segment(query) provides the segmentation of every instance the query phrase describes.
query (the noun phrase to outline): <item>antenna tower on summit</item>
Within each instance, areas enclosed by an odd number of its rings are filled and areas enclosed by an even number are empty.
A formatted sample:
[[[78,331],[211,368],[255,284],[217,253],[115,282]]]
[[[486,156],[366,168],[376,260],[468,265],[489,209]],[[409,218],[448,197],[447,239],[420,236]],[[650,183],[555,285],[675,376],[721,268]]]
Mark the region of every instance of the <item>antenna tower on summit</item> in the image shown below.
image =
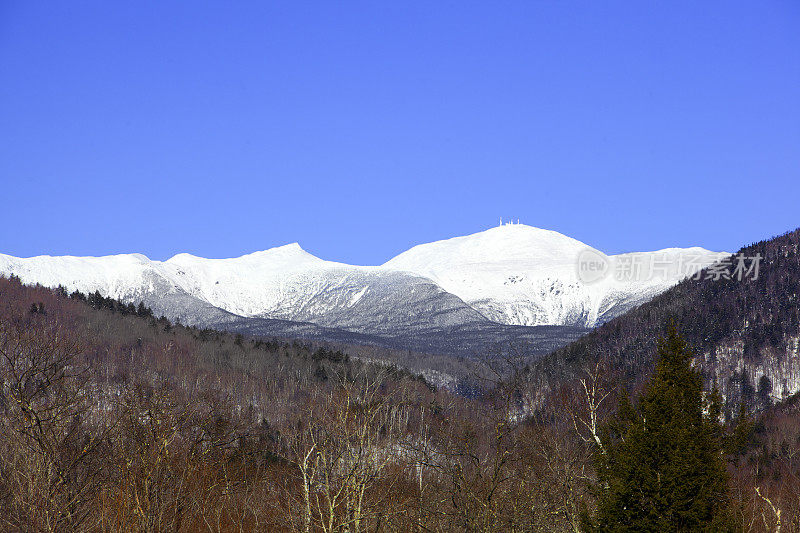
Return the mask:
[[[519,218],[514,221],[514,219],[509,220],[504,223],[502,216],[501,218],[500,216],[500,225],[501,227],[505,225],[521,225],[520,219]]]

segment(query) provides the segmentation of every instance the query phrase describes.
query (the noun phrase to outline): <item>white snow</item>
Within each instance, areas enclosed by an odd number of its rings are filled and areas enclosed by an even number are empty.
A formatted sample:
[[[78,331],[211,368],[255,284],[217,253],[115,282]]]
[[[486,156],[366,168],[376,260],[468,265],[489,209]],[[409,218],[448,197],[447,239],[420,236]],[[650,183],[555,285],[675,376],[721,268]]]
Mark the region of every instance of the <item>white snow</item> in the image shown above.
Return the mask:
[[[519,224],[501,226],[469,236],[459,237],[416,246],[385,263],[384,268],[409,271],[432,279],[447,291],[457,296],[489,318],[501,323],[531,325],[572,324],[581,323],[591,326],[603,318],[603,314],[620,302],[634,301],[640,303],[675,284],[683,277],[678,274],[681,258],[696,257],[699,265],[706,266],[729,254],[722,252],[713,252],[700,248],[674,248],[653,252],[609,256],[581,242],[556,232]],[[578,256],[587,250],[608,260],[613,270],[620,261],[636,256],[637,262],[647,266],[652,257],[667,263],[667,275],[646,279],[646,272],[635,281],[616,280],[614,272],[596,283],[583,283],[579,277],[577,267]]]
[[[301,311],[304,318],[322,316],[336,309],[352,307],[370,295],[369,287],[376,279],[415,278],[421,283],[434,282],[491,320],[507,324],[540,325],[548,324],[593,325],[668,288],[682,277],[679,271],[686,254],[695,254],[703,267],[728,254],[696,248],[682,249],[677,248],[631,255],[607,256],[581,242],[556,232],[513,223],[474,234],[416,246],[380,266],[355,266],[323,260],[308,253],[295,243],[229,259],[208,259],[183,253],[164,261],[154,261],[140,254],[119,255],[100,257],[44,256],[20,258],[0,254],[0,275],[16,274],[25,282],[51,286],[64,285],[68,290],[95,291],[125,300],[144,293],[165,290],[163,286],[155,287],[155,280],[166,280],[169,291],[183,291],[212,305],[242,316],[257,316],[292,319]],[[670,275],[630,281],[617,280],[609,276],[595,283],[586,284],[579,279],[576,263],[579,254],[588,250],[607,260],[613,266],[634,257],[643,262],[655,261]]]

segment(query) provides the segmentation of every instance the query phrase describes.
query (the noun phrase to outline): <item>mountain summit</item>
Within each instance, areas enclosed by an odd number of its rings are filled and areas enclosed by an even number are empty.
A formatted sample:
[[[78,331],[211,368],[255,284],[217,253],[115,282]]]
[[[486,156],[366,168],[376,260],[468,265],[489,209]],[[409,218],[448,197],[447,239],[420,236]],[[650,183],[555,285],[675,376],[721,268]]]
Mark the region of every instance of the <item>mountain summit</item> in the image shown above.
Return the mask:
[[[723,252],[713,252],[700,248],[672,249],[615,256],[609,256],[579,241],[556,232],[519,224],[507,224],[474,234],[416,246],[385,263],[384,268],[407,271],[432,279],[444,289],[460,298],[491,320],[506,324],[533,325],[557,324],[590,327],[614,317],[662,292],[682,279],[679,263],[691,258],[698,270],[728,255]],[[632,269],[628,277],[616,277],[610,272],[597,283],[586,283],[578,275],[579,260],[587,254],[611,265],[630,265]],[[646,270],[657,261],[663,272],[660,276]]]
[[[474,234],[418,245],[398,255],[383,265],[384,267],[412,271],[426,271],[433,272],[448,268],[468,268],[472,266],[493,264],[503,267],[522,265],[529,267],[546,267],[568,263],[574,268],[574,260],[582,250],[589,248],[586,244],[557,232],[538,228],[522,224],[506,224]]]

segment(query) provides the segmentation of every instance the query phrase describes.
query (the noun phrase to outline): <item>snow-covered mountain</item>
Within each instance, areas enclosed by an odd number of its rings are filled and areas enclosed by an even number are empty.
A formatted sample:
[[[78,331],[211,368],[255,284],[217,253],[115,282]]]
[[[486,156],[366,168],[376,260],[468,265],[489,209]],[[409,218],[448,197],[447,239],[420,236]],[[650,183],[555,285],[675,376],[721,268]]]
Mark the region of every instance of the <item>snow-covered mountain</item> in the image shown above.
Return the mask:
[[[62,285],[69,291],[95,292],[126,301],[143,301],[157,313],[188,323],[209,326],[239,317],[276,319],[295,322],[308,322],[323,326],[370,334],[392,334],[399,330],[423,331],[486,321],[485,317],[428,279],[411,273],[394,271],[377,267],[360,267],[325,261],[307,253],[296,243],[231,259],[207,259],[181,253],[164,262],[151,260],[139,254],[98,257],[42,256],[22,259],[0,254],[0,274],[19,276],[23,282],[53,286]]]
[[[306,322],[370,334],[385,334],[400,328],[426,329],[450,327],[462,324],[486,321],[484,317],[455,296],[443,290],[429,279],[415,274],[376,267],[355,266],[322,260],[308,253],[296,243],[232,259],[206,259],[184,254],[177,255],[164,263],[173,272],[182,290],[214,306],[244,317],[269,318]]]
[[[506,324],[531,325],[557,324],[590,327],[608,320],[646,301],[680,281],[686,274],[707,266],[728,255],[724,252],[713,252],[700,248],[674,248],[658,251],[609,256],[579,241],[556,232],[519,224],[508,224],[479,233],[416,246],[385,263],[383,268],[412,272],[430,279],[493,321]],[[606,265],[606,274],[598,280],[589,280],[579,272],[581,261],[587,258]]]
[[[380,266],[355,266],[323,260],[306,252],[296,243],[230,259],[207,259],[182,253],[162,262],[137,254],[100,257],[41,256],[22,259],[0,254],[0,275],[17,275],[25,282],[52,286],[63,285],[70,291],[94,292],[131,302],[143,301],[159,314],[200,326],[221,326],[249,319],[248,331],[269,324],[304,323],[303,328],[332,328],[388,338],[422,338],[444,332],[480,332],[482,338],[495,331],[517,335],[519,331],[499,326],[554,326],[591,327],[609,319],[669,288],[682,277],[684,264],[689,258],[697,268],[707,266],[726,254],[695,248],[610,256],[559,233],[518,224],[501,226],[477,234],[416,246]],[[606,269],[600,279],[587,280],[578,267],[587,257]],[[628,267],[634,263],[659,275],[633,274]]]

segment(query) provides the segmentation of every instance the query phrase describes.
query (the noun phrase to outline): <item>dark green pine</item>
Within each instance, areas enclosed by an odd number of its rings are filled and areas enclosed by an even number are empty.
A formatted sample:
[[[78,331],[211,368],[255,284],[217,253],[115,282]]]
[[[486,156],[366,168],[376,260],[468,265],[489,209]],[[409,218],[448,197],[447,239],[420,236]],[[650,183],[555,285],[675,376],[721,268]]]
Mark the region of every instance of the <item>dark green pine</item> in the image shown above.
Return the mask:
[[[674,328],[670,328],[668,335],[659,341],[657,366],[637,405],[632,406],[626,395],[621,398],[617,415],[604,429],[605,453],[597,452],[598,494],[598,508],[595,518],[585,517],[585,528],[590,531],[619,532],[724,531],[731,529],[730,515],[728,511],[727,478],[722,451],[718,393],[703,395],[701,374],[691,367],[692,353]]]

